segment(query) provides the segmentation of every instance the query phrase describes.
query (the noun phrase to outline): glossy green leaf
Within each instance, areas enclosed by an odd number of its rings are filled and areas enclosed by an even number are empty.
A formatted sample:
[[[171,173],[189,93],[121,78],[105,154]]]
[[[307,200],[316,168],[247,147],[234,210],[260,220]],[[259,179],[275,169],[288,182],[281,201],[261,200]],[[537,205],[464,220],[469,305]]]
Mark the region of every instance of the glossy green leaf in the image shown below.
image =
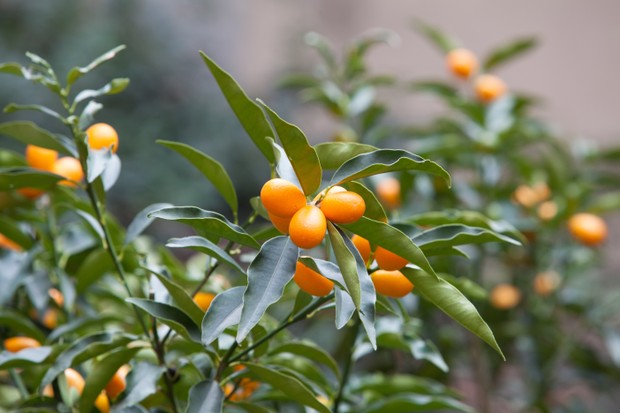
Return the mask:
[[[171,248],[190,248],[216,258],[220,262],[227,264],[241,274],[245,276],[245,272],[233,258],[225,251],[214,243],[200,236],[188,236],[190,237],[178,238],[172,238],[166,243],[166,247]]]
[[[345,244],[343,235],[338,230],[331,222],[328,222],[328,232],[333,251],[339,268],[341,272],[347,291],[351,297],[355,305],[356,309],[360,310],[361,304],[361,296],[360,277],[358,273],[357,263],[354,254]]]
[[[428,361],[444,372],[448,372],[449,368],[445,360],[433,342],[429,340],[425,340],[418,338],[413,339],[409,339],[409,346],[411,353],[415,359]]]
[[[133,366],[127,377],[127,385],[124,398],[114,406],[114,412],[120,411],[125,408],[136,405],[141,401],[158,391],[158,382],[161,376],[165,371],[165,367],[152,364],[148,362],[141,361]]]
[[[47,339],[49,342],[53,342],[66,335],[78,335],[83,336],[87,334],[87,332],[93,329],[100,329],[107,324],[111,322],[128,321],[119,315],[108,315],[102,316],[98,315],[94,316],[82,317],[73,319],[67,323],[61,325],[56,328],[48,335]]]
[[[125,301],[135,305],[143,310],[184,337],[199,343],[201,334],[200,329],[188,315],[181,310],[174,306],[146,299],[134,298],[127,298]]]
[[[240,343],[245,339],[253,327],[258,323],[269,306],[275,303],[282,297],[285,285],[292,279],[295,272],[297,259],[299,255],[299,248],[293,244],[289,237],[281,236],[267,241],[262,247],[248,268],[248,284],[243,297],[243,307],[236,339]]]
[[[113,262],[108,252],[102,248],[99,248],[90,253],[83,262],[76,274],[77,283],[76,284],[76,289],[78,293],[82,293],[91,285],[103,276],[105,273],[113,271],[115,267]]]
[[[127,245],[134,241],[152,222],[155,218],[150,215],[152,212],[173,206],[172,204],[166,203],[156,203],[148,206],[136,214],[134,218],[127,228],[125,236],[124,245]]]
[[[199,170],[215,187],[225,200],[236,216],[238,210],[238,201],[235,188],[228,174],[220,162],[198,150],[188,145],[181,143],[169,141],[159,140],[158,143],[175,151],[181,155]]]
[[[91,183],[98,177],[102,174],[106,167],[112,156],[112,151],[108,149],[96,150],[89,150],[87,162],[87,177],[86,175],[87,182]]]
[[[259,149],[270,163],[274,163],[275,159],[271,146],[267,141],[265,137],[275,137],[275,134],[258,104],[251,100],[231,75],[222,69],[209,57],[203,52],[199,52],[214,77],[231,108],[236,115],[243,127]]]
[[[85,100],[95,98],[106,95],[111,95],[121,93],[129,85],[130,81],[128,78],[115,78],[101,88],[96,90],[90,89],[83,90],[78,93],[74,99],[72,106],[75,108],[76,105]]]
[[[523,38],[517,39],[505,45],[503,45],[491,51],[484,60],[482,67],[484,71],[490,71],[500,66],[521,55],[535,47],[538,43],[536,37],[527,37]]]
[[[132,340],[131,336],[114,333],[105,332],[103,333],[97,333],[84,337],[82,337],[75,341],[57,357],[52,366],[48,369],[41,382],[40,387],[41,390],[66,369],[116,348],[124,346]]]
[[[27,110],[31,110],[43,113],[56,119],[61,122],[65,123],[65,119],[59,114],[53,110],[44,106],[35,104],[26,105],[22,105],[11,103],[4,107],[4,113],[12,113],[18,111]]]
[[[52,348],[47,346],[40,346],[42,347],[31,348],[27,348],[15,353],[6,351],[0,352],[0,369],[5,370],[12,368],[23,368],[39,364],[44,363],[52,351]]]
[[[29,168],[0,168],[0,191],[9,191],[21,188],[26,188],[49,189],[55,186],[57,182],[63,179],[63,178],[57,175],[43,171],[39,171]]]
[[[74,156],[76,149],[70,144],[64,141],[58,136],[37,126],[35,123],[27,121],[13,121],[0,124],[0,135],[8,136],[26,144],[30,144],[46,148],[55,150],[62,154]]]
[[[497,351],[504,360],[506,360],[490,328],[482,318],[473,304],[455,287],[451,284],[440,278],[432,276],[423,271],[405,267],[401,271],[415,286],[414,293],[416,292],[432,303],[449,316],[479,337]]]
[[[8,327],[15,335],[24,335],[35,339],[42,343],[46,342],[46,337],[36,325],[27,317],[21,313],[7,308],[0,310],[0,326]]]
[[[75,67],[70,70],[67,76],[67,82],[68,86],[69,86],[82,76],[88,73],[94,69],[101,64],[106,62],[114,58],[118,53],[127,47],[124,45],[119,45],[93,60],[93,61],[86,66],[82,67]]]
[[[362,376],[355,383],[351,383],[351,393],[358,394],[364,392],[372,392],[387,396],[405,393],[413,393],[435,395],[445,395],[457,397],[457,393],[439,382],[426,378],[418,376],[399,374],[387,376],[380,373]]]
[[[449,224],[429,229],[413,237],[413,240],[420,248],[424,252],[436,249],[440,249],[469,244],[477,244],[491,242],[504,242],[515,245],[521,245],[520,242],[514,239],[486,229],[466,226],[458,224]]]
[[[23,249],[28,250],[33,244],[33,239],[27,234],[25,234],[20,226],[16,221],[5,216],[0,215],[0,234],[1,234],[13,241],[22,247]]]
[[[218,413],[223,411],[224,394],[218,382],[211,380],[206,380],[196,384],[190,389],[187,407],[184,413]]]
[[[328,170],[333,169],[337,169],[347,161],[361,154],[375,151],[377,148],[370,145],[353,142],[326,142],[316,145],[315,149],[319,158],[322,168]]]
[[[197,207],[185,207],[176,207],[164,208],[153,212],[148,215],[150,217],[179,222],[189,225],[198,231],[227,239],[243,245],[258,249],[261,246],[241,227],[228,221],[224,216],[215,212],[203,210]]]
[[[235,408],[236,407],[242,409],[247,412],[250,413],[276,413],[275,411],[269,408],[265,407],[261,405],[245,402],[238,401],[234,403]]]
[[[267,367],[252,363],[244,363],[245,367],[260,381],[268,384],[274,388],[282,392],[294,401],[309,407],[322,413],[331,413],[330,409],[321,403],[314,395],[309,388],[296,378],[290,375]]]
[[[12,74],[13,75],[23,77],[23,71],[27,69],[22,67],[19,63],[13,62],[8,62],[6,63],[0,63],[0,73]]]
[[[385,149],[381,149],[372,152],[361,154],[344,163],[334,174],[331,180],[331,184],[338,184],[382,173],[398,171],[418,171],[432,174],[441,177],[450,185],[450,175],[440,166],[434,162],[409,152],[403,150]]]
[[[202,320],[202,342],[204,346],[208,346],[220,336],[227,328],[239,324],[243,305],[243,296],[245,288],[240,286],[229,289],[216,295],[209,307]]]
[[[332,370],[337,377],[340,377],[340,373],[338,365],[331,355],[322,348],[309,341],[305,341],[301,342],[290,342],[279,346],[269,351],[269,354],[272,355],[284,353],[288,353],[303,357],[326,366]]]
[[[272,139],[268,137],[268,140],[273,147],[276,160],[276,168],[277,176],[290,182],[302,189],[301,185],[292,164],[287,155],[284,149],[279,145]],[[256,197],[260,201],[260,197]]]
[[[160,273],[150,269],[148,269],[165,287],[177,307],[184,312],[193,320],[196,325],[201,325],[204,314],[202,310],[197,305],[192,298],[189,293],[186,292],[184,288],[179,285],[169,278]]]
[[[414,28],[421,34],[429,40],[437,49],[444,54],[459,46],[457,40],[450,37],[438,29],[420,20],[416,19],[414,22]]]
[[[102,358],[94,362],[89,374],[86,378],[86,382],[82,393],[79,400],[78,406],[80,411],[87,412],[91,410],[96,399],[120,367],[125,364],[129,363],[140,349],[138,346],[134,348],[125,348],[114,351]]]
[[[263,102],[259,101],[263,106],[267,112],[273,124],[282,145],[290,161],[303,190],[306,195],[312,194],[319,188],[322,178],[322,171],[318,156],[314,148],[310,146],[306,137],[302,131],[296,126],[283,120],[283,119]]]
[[[476,412],[474,409],[453,398],[444,396],[436,396],[413,394],[402,394],[379,400],[361,411],[361,413],[382,413],[386,412],[395,413],[425,412],[433,410],[472,413]]]
[[[384,222],[388,222],[387,216],[383,207],[372,191],[362,184],[353,180],[343,185],[347,190],[355,192],[361,196],[364,200],[366,209],[363,215],[371,219]]]
[[[360,220],[352,224],[343,225],[343,227],[358,235],[362,236],[372,243],[392,252],[406,259],[411,263],[436,276],[435,272],[422,251],[408,236],[398,229],[385,223],[362,217]]]
[[[336,329],[342,329],[349,321],[352,317],[356,310],[354,302],[349,294],[338,287],[334,287],[336,312],[335,317],[335,323]]]

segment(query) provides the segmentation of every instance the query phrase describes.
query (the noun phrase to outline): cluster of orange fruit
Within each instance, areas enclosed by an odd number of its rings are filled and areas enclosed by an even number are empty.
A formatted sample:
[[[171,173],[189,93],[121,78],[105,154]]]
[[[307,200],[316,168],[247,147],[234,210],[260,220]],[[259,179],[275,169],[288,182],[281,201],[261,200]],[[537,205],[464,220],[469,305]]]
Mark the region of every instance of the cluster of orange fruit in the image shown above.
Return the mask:
[[[538,182],[530,186],[523,184],[518,186],[512,194],[513,201],[527,209],[537,207],[537,214],[540,219],[544,221],[552,220],[557,214],[558,210],[558,205],[552,200],[548,200],[552,193],[546,183],[542,182]]]
[[[84,173],[79,160],[72,157],[59,157],[57,151],[40,147],[35,145],[28,145],[25,152],[27,164],[32,168],[53,173],[64,177],[66,180],[60,181],[59,184],[72,187],[76,187],[79,182],[84,178]],[[118,145],[118,137],[117,133],[113,127],[104,123],[98,123],[89,127],[86,131],[88,144],[90,148],[97,150],[111,147],[113,152],[116,152]],[[21,188],[17,191],[24,196],[31,199],[35,199],[42,195],[43,191],[32,188]]]
[[[260,382],[252,380],[248,378],[242,378],[237,385],[230,383],[226,383],[224,387],[224,393],[226,397],[235,402],[238,401],[242,401],[249,398],[256,390],[260,386]],[[234,367],[234,371],[237,372],[245,369],[245,365],[238,365]]]
[[[461,79],[467,80],[477,73],[479,66],[479,62],[477,57],[474,53],[467,49],[461,48],[455,48],[446,55],[446,65],[451,73]],[[478,74],[474,82],[474,91],[478,99],[486,104],[494,101],[504,95],[507,91],[507,87],[503,80],[496,76],[491,74]]]
[[[110,410],[110,399],[114,400],[126,389],[126,377],[130,368],[127,364],[118,369],[98,396],[95,401],[95,407],[102,413],[108,413]],[[6,351],[14,353],[21,351],[28,348],[36,348],[41,346],[40,342],[32,338],[23,336],[16,336],[4,340],[3,344]],[[81,374],[72,368],[68,368],[64,372],[65,379],[69,388],[74,388],[80,394],[82,393],[85,385],[85,381]],[[54,392],[51,385],[47,385],[43,390],[43,395],[50,397],[54,397]]]
[[[517,306],[522,298],[521,291],[515,285],[504,283],[496,286],[491,290],[490,298],[490,302],[493,307],[502,310],[508,310]],[[561,277],[557,272],[551,270],[538,273],[534,278],[532,286],[535,293],[542,297],[547,297],[557,290],[561,283]]]

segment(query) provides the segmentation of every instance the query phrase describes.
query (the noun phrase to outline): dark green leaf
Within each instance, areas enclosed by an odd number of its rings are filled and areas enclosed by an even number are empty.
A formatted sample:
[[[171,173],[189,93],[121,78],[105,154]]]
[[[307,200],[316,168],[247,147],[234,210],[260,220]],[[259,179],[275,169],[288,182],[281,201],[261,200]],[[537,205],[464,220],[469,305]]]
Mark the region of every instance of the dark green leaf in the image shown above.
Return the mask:
[[[361,154],[344,163],[334,174],[331,180],[331,184],[339,184],[373,175],[389,172],[400,171],[420,171],[436,175],[443,178],[450,185],[450,175],[440,166],[434,162],[409,152],[401,150],[385,149],[381,149],[372,152]]]
[[[235,216],[238,210],[238,201],[235,188],[228,174],[221,163],[200,151],[186,144],[175,142],[159,140],[157,142],[175,151],[181,155],[196,167],[215,187],[225,200],[232,210]]]
[[[352,142],[326,142],[316,145],[315,149],[319,158],[321,165],[323,169],[338,169],[342,164],[358,155],[365,153],[376,151],[376,147],[370,145]]]
[[[225,251],[215,244],[205,238],[198,236],[188,236],[190,237],[178,238],[172,238],[165,244],[169,248],[190,248],[216,258],[221,262],[225,262],[231,267],[239,272],[240,274],[245,275],[245,272],[233,258]]]
[[[13,62],[8,62],[6,63],[1,63],[0,66],[0,73],[5,73],[14,75],[22,77],[24,77],[23,72],[26,69],[22,67],[19,63]]]
[[[484,61],[482,67],[484,71],[490,71],[497,68],[499,66],[504,64],[528,51],[537,45],[537,39],[533,37],[527,37],[525,38],[517,39],[505,45],[498,47],[490,52]]]
[[[157,392],[158,388],[157,384],[161,375],[165,372],[165,367],[156,365],[146,362],[138,362],[131,370],[127,377],[127,381],[126,396],[114,406],[113,412],[119,412],[123,409],[135,405],[149,396]]]
[[[415,91],[429,92],[444,98],[449,98],[451,99],[459,97],[459,91],[453,86],[447,83],[440,81],[422,81],[413,83],[412,86]]]
[[[385,412],[396,413],[425,412],[430,410],[455,411],[470,413],[475,413],[474,409],[453,398],[444,396],[434,396],[414,394],[403,394],[382,399],[372,404],[362,411],[362,413],[381,413]]]
[[[415,287],[414,292],[417,292],[432,303],[449,316],[479,337],[497,351],[504,360],[506,360],[491,330],[487,324],[482,318],[473,304],[453,285],[438,277],[434,277],[428,274],[423,271],[410,268],[404,268],[401,270],[408,279],[412,281]]]
[[[279,145],[272,139],[268,137],[267,141],[268,140],[273,147],[276,160],[276,172],[279,177],[288,181],[299,187],[301,189],[301,185],[292,164],[287,155],[284,149]],[[256,197],[257,198],[260,202],[260,197]]]
[[[254,248],[259,248],[260,246],[243,228],[230,222],[222,215],[215,212],[203,210],[197,207],[171,207],[162,209],[153,212],[148,215],[150,217],[173,221],[177,221],[189,225],[198,231],[222,237],[240,244]]]
[[[275,159],[271,146],[266,140],[266,137],[276,137],[268,122],[264,113],[256,103],[250,99],[240,86],[231,75],[222,69],[209,57],[203,52],[199,52],[214,77],[226,99],[239,120],[241,124],[253,141],[270,163],[274,163]]]
[[[322,176],[322,171],[318,156],[314,148],[310,146],[306,137],[298,127],[285,121],[276,113],[263,102],[259,101],[263,106],[267,112],[274,126],[275,130],[290,161],[303,190],[306,195],[314,193],[320,187]]]
[[[89,89],[83,90],[77,94],[72,104],[72,107],[75,108],[77,104],[85,100],[90,99],[96,98],[105,95],[109,95],[116,94],[121,92],[129,85],[130,81],[128,78],[116,78],[111,81],[99,89],[95,90]]]
[[[506,242],[515,245],[521,245],[520,242],[514,239],[486,229],[466,226],[458,224],[449,224],[429,229],[413,237],[413,241],[425,252],[430,250],[447,248],[467,244],[477,244],[491,242]]]
[[[142,210],[137,214],[129,225],[126,232],[124,243],[124,245],[128,245],[136,239],[152,222],[154,218],[148,215],[152,212],[173,206],[172,204],[164,203],[156,203],[148,206]]]
[[[163,303],[161,303],[146,299],[134,298],[127,298],[125,301],[135,305],[171,328],[182,336],[188,339],[199,343],[201,334],[200,329],[188,315],[181,310],[173,306]]]
[[[63,140],[58,136],[46,130],[39,128],[35,123],[27,121],[13,121],[0,124],[0,134],[8,136],[26,144],[30,144],[57,151],[61,154],[75,156],[77,152],[74,146]]]
[[[196,384],[190,389],[187,407],[184,413],[218,413],[222,412],[224,399],[224,394],[218,382],[211,380],[206,380]]]
[[[204,346],[208,346],[220,336],[226,328],[238,324],[240,320],[243,303],[243,295],[245,288],[241,286],[231,288],[217,295],[213,300],[202,320],[202,342]]]
[[[428,39],[434,46],[438,48],[441,53],[447,53],[458,46],[458,43],[455,39],[451,38],[446,34],[442,32],[438,29],[421,21],[417,19],[414,22],[414,27],[417,31]]]
[[[16,221],[5,216],[0,215],[0,234],[1,234],[18,244],[24,249],[28,250],[33,245],[33,241],[31,237],[23,232],[23,231]]]
[[[57,175],[50,173],[27,168],[0,168],[0,191],[8,191],[20,188],[26,188],[49,189],[55,186],[57,182],[63,179],[63,178]]]
[[[52,117],[64,123],[65,123],[65,119],[61,115],[54,111],[44,106],[40,105],[33,104],[27,105],[21,105],[12,103],[7,105],[4,109],[4,113],[11,113],[22,110],[32,110],[40,112]]]
[[[6,326],[14,333],[18,333],[15,335],[25,335],[34,338],[42,343],[46,341],[46,337],[36,325],[27,317],[22,313],[6,308],[1,310],[0,311],[0,326]],[[5,288],[5,284],[3,284],[3,288]],[[2,267],[4,272],[5,267]]]
[[[407,375],[395,375],[387,376],[383,374],[377,373],[376,374],[363,376],[359,380],[352,384],[351,391],[355,394],[366,392],[374,392],[386,396],[405,393],[413,393],[435,395],[445,395],[457,397],[457,393],[444,385],[430,379],[417,376]]]
[[[320,363],[330,368],[335,373],[336,377],[340,377],[340,372],[336,362],[329,353],[328,353],[320,347],[313,343],[308,341],[304,341],[302,342],[290,342],[279,346],[269,352],[270,355],[285,353],[293,354],[307,358],[310,360]]]
[[[341,233],[334,225],[329,222],[328,225],[328,232],[333,251],[344,280],[347,291],[351,297],[355,305],[356,309],[360,310],[361,304],[361,295],[360,276],[358,273],[358,266],[354,254],[347,246]]]
[[[346,292],[336,286],[334,287],[335,297],[335,308],[336,306],[335,322],[336,328],[339,329],[343,328],[349,321],[354,313],[356,309],[355,305],[350,295]]]
[[[88,73],[94,69],[101,64],[114,58],[117,53],[125,49],[126,45],[119,45],[93,60],[93,61],[86,66],[82,67],[75,67],[70,70],[67,76],[67,85],[69,86],[82,76]]]
[[[409,345],[411,353],[415,359],[428,361],[444,372],[448,372],[449,368],[443,357],[433,342],[429,340],[425,340],[418,338],[414,339],[409,339]]]
[[[12,353],[7,351],[0,352],[0,369],[5,370],[12,368],[23,368],[38,364],[44,363],[52,351],[52,347],[42,346],[40,347],[24,349],[16,353]]]
[[[108,252],[105,249],[101,248],[95,250],[88,255],[80,267],[75,276],[77,280],[76,289],[78,293],[82,293],[91,285],[104,275],[106,272],[110,272],[114,270],[114,264]]]
[[[158,272],[148,269],[153,275],[157,277],[162,284],[163,284],[178,308],[184,312],[193,320],[196,325],[201,325],[204,314],[184,288],[179,285],[169,278]]]
[[[73,334],[78,335],[85,335],[85,333],[95,327],[98,329],[110,322],[126,321],[115,315],[107,315],[105,316],[93,316],[76,318],[65,324],[60,325],[50,333],[47,339],[49,342],[53,342],[65,335]]]
[[[293,244],[289,237],[282,236],[271,239],[264,244],[248,268],[248,284],[243,296],[243,307],[236,339],[239,343],[243,341],[252,329],[259,321],[269,306],[276,302],[282,297],[285,285],[292,279],[295,272],[297,259],[299,254],[299,248]]]

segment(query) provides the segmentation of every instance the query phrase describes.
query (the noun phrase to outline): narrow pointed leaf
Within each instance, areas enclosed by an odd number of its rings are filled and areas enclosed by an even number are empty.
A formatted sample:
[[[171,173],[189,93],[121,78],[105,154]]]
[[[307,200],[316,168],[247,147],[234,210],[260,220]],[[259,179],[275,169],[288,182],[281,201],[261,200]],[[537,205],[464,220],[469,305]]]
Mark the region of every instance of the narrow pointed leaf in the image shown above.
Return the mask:
[[[331,180],[331,184],[338,184],[382,173],[400,171],[416,171],[428,173],[441,177],[450,185],[450,175],[441,166],[434,162],[409,152],[403,150],[387,149],[380,149],[375,151],[361,154],[345,162],[334,174]]]
[[[196,325],[200,325],[204,316],[203,311],[199,308],[190,295],[186,292],[184,288],[179,285],[169,278],[160,273],[150,269],[148,269],[164,286],[172,298],[175,305],[189,316]]]
[[[371,219],[384,222],[388,222],[387,216],[383,207],[373,192],[362,184],[354,181],[345,184],[344,186],[347,190],[355,192],[361,196],[364,200],[366,209],[363,215]]]
[[[423,297],[431,302],[449,316],[479,337],[497,351],[504,360],[506,360],[490,328],[482,318],[473,304],[454,286],[441,278],[431,276],[423,271],[409,268],[405,268],[400,271],[415,285],[414,293],[417,292]]]
[[[381,413],[385,412],[396,413],[425,412],[434,410],[469,413],[476,413],[474,409],[459,401],[451,397],[414,394],[400,394],[389,398],[385,398],[373,403],[359,413]]]
[[[166,247],[171,248],[190,248],[216,258],[221,262],[227,263],[232,268],[244,276],[245,272],[233,258],[225,251],[214,243],[200,236],[188,236],[190,237],[178,238],[172,238],[166,243]]]
[[[125,236],[124,245],[127,245],[134,241],[153,221],[154,217],[148,215],[155,211],[160,210],[164,208],[172,207],[174,205],[167,203],[156,203],[148,206],[139,212],[134,218],[127,228]]]
[[[219,67],[211,58],[201,51],[200,54],[219,86],[227,101],[243,127],[259,149],[270,163],[274,163],[275,159],[271,146],[267,141],[265,137],[274,137],[275,135],[265,116],[264,112],[260,108],[258,104],[251,100],[240,86],[231,75]]]
[[[0,168],[0,191],[8,191],[26,187],[30,188],[45,189],[49,189],[55,186],[57,182],[63,179],[62,177],[48,172],[39,171],[29,168]]]
[[[5,370],[12,368],[23,368],[39,364],[44,363],[52,351],[52,347],[42,346],[43,347],[28,348],[15,353],[6,351],[0,352],[0,369]]]
[[[346,290],[346,284],[338,266],[331,262],[319,259],[306,256],[302,256],[298,260],[308,267],[322,275],[332,281],[338,286]]]
[[[228,174],[220,162],[198,150],[186,144],[175,142],[159,140],[158,143],[167,147],[175,151],[181,155],[199,170],[214,186],[222,196],[230,207],[234,214],[237,214],[238,208],[238,201],[235,188]]]
[[[153,212],[148,215],[150,217],[185,223],[200,232],[210,234],[236,242],[242,245],[258,249],[261,245],[253,238],[241,227],[228,221],[224,216],[215,212],[203,210],[197,207],[182,206],[178,207],[164,208]]]
[[[22,110],[32,110],[40,112],[52,117],[64,123],[65,119],[59,114],[51,109],[41,105],[32,104],[28,105],[21,105],[12,103],[7,105],[4,109],[4,113],[10,113]]]
[[[358,269],[354,254],[345,244],[343,236],[334,225],[328,222],[328,231],[332,248],[346,286],[346,290],[350,295],[355,305],[356,309],[360,310],[361,302],[361,296],[360,277],[358,274]]]
[[[315,149],[319,158],[321,165],[323,169],[337,169],[347,161],[360,154],[374,151],[378,149],[370,145],[353,142],[327,142],[316,145]]]
[[[356,308],[354,303],[349,293],[340,288],[336,287],[334,288],[335,294],[335,308],[336,306],[335,323],[336,329],[342,329],[349,321],[352,317],[355,312]]]
[[[127,298],[125,301],[135,305],[143,310],[184,337],[193,341],[200,342],[201,333],[199,328],[188,315],[176,307],[166,304],[146,299],[134,298]]]
[[[281,178],[286,180],[292,183],[302,189],[301,183],[300,183],[292,164],[287,155],[284,149],[279,145],[272,139],[268,137],[268,140],[273,147],[276,160],[276,169],[277,175]],[[261,199],[258,196],[257,199]]]
[[[418,338],[409,340],[409,345],[411,353],[415,359],[428,361],[444,372],[448,373],[449,368],[445,360],[433,342],[429,340],[425,340]]]
[[[83,90],[77,94],[72,104],[74,108],[78,104],[84,100],[96,98],[105,95],[109,95],[116,94],[121,92],[129,85],[130,81],[128,78],[116,78],[111,81],[99,89],[96,90],[90,89]]]
[[[414,22],[414,29],[424,36],[442,53],[446,53],[459,46],[459,44],[457,40],[450,37],[435,27],[425,23],[423,21],[416,19]]]
[[[529,51],[537,45],[537,39],[534,37],[524,37],[526,38],[517,39],[505,45],[503,45],[491,51],[484,61],[482,65],[484,71],[490,71]]]
[[[204,316],[202,320],[202,342],[204,346],[208,346],[220,336],[227,328],[238,324],[240,320],[243,303],[243,295],[245,288],[241,286],[234,287],[216,295]]]
[[[340,372],[337,364],[330,354],[320,347],[313,343],[308,341],[301,342],[289,342],[270,350],[269,354],[272,355],[283,353],[287,353],[294,354],[324,365],[331,369],[337,377],[340,377]]]
[[[165,367],[152,364],[148,362],[138,362],[131,370],[127,377],[127,387],[125,397],[112,408],[112,413],[119,412],[128,407],[135,405],[149,396],[157,392],[158,388],[157,384],[162,374],[165,370]]]
[[[101,64],[110,60],[114,58],[116,54],[125,49],[127,47],[124,45],[119,45],[93,60],[93,61],[86,66],[82,67],[75,67],[70,70],[67,76],[67,84],[70,85],[74,83],[78,79],[85,74],[89,73],[91,71]]]
[[[63,141],[61,138],[48,131],[38,127],[35,123],[27,121],[13,121],[0,124],[0,135],[5,135],[27,144],[31,144],[60,152],[61,154],[75,156],[76,150],[73,145]]]
[[[224,394],[218,382],[211,380],[206,380],[193,385],[190,390],[187,407],[184,413],[219,413],[223,411]]]
[[[424,252],[436,249],[448,248],[461,245],[470,244],[477,244],[491,242],[504,242],[516,245],[521,245],[520,242],[512,238],[481,228],[471,227],[455,224],[453,225],[445,225],[427,230],[413,237],[413,240],[420,248]]]
[[[282,145],[295,171],[297,177],[305,194],[308,195],[313,193],[319,188],[322,178],[322,171],[318,156],[314,148],[310,146],[306,137],[302,131],[296,126],[285,121],[276,113],[264,103],[260,102],[267,112],[273,124]]]
[[[12,332],[31,337],[42,343],[46,341],[46,337],[41,331],[25,314],[6,308],[0,310],[0,326],[8,327]],[[4,289],[5,284],[3,284]]]
[[[293,244],[289,237],[280,236],[267,241],[263,246],[248,268],[248,284],[243,297],[243,307],[237,335],[237,342],[242,342],[247,336],[253,327],[256,326],[269,306],[276,302],[282,297],[285,285],[293,278],[299,253],[299,248]]]

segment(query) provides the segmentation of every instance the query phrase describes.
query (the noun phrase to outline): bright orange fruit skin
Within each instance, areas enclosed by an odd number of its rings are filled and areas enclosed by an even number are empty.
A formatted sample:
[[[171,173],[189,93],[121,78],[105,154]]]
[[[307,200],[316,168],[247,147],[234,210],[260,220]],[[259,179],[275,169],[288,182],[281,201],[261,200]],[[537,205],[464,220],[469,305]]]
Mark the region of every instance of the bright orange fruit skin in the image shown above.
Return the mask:
[[[292,217],[288,217],[288,218],[275,215],[268,212],[268,217],[269,215],[270,220],[276,229],[283,234],[288,234],[289,232],[289,227]]]
[[[13,241],[2,234],[0,234],[0,249],[5,248],[3,249],[8,249],[19,252],[22,251],[22,247],[18,244]]]
[[[521,299],[521,293],[518,288],[512,285],[508,284],[500,284],[495,287],[491,292],[490,299],[491,305],[496,308],[502,310],[507,310],[513,308],[518,304]]]
[[[321,202],[319,207],[329,221],[338,224],[346,224],[356,222],[363,216],[366,207],[364,199],[357,193],[350,191],[339,192],[333,193],[330,191]]]
[[[507,90],[506,84],[501,79],[496,76],[488,74],[485,74],[478,77],[475,82],[474,87],[475,93],[479,100],[485,103],[489,103],[499,98],[505,94]]]
[[[81,374],[72,368],[67,368],[64,372],[67,384],[69,388],[74,388],[81,394],[85,385],[85,381]]]
[[[12,337],[5,340],[3,344],[6,351],[15,353],[27,348],[33,348],[41,346],[40,342],[32,338],[23,336],[15,336],[17,337]]]
[[[316,247],[323,241],[327,227],[327,222],[324,214],[318,207],[311,205],[306,205],[299,210],[292,218],[289,227],[289,235],[294,244],[303,249],[310,249]]]
[[[371,247],[369,241],[362,237],[358,235],[353,235],[351,239],[352,243],[354,244],[356,248],[359,252],[364,262],[366,263],[370,260],[371,252]]]
[[[280,178],[275,178],[266,182],[261,189],[260,196],[261,201],[268,212],[279,217],[288,218],[292,217],[299,210],[306,205],[306,199],[304,193],[296,186],[290,182]]]
[[[540,273],[535,276],[533,283],[534,290],[537,294],[541,296],[546,297],[552,294],[559,286],[561,282],[561,278],[559,274],[554,271],[546,271]]]
[[[53,167],[51,172],[64,177],[68,180],[59,181],[59,184],[72,187],[76,187],[78,185],[75,183],[82,181],[84,174],[80,162],[76,158],[68,157],[62,157],[56,161]]]
[[[58,152],[54,150],[48,149],[33,145],[27,145],[25,153],[26,161],[30,167],[46,171],[51,171],[58,157]]]
[[[333,290],[334,284],[332,281],[298,261],[296,265],[296,270],[293,278],[296,284],[304,291],[314,296],[326,296]]]
[[[112,377],[106,386],[105,390],[109,398],[116,399],[118,395],[124,391],[126,387],[126,377],[128,373],[129,369],[129,365],[122,365]]]
[[[112,152],[115,154],[118,148],[119,140],[116,130],[111,126],[105,123],[98,123],[90,126],[86,131],[89,147],[96,150],[112,147]]]
[[[203,292],[200,292],[196,293],[193,299],[194,301],[197,305],[203,312],[206,312],[210,306],[212,301],[215,297],[215,294]]]
[[[461,48],[457,48],[450,51],[446,56],[446,65],[449,71],[456,76],[463,79],[467,79],[474,73],[477,71],[479,65],[478,60],[475,54],[469,50]]]
[[[394,253],[381,247],[377,247],[375,254],[375,259],[379,267],[384,270],[391,271],[399,270],[407,265],[408,261]]]
[[[584,244],[590,246],[597,246],[603,243],[607,237],[608,231],[607,226],[604,220],[598,216],[590,213],[579,213],[572,216],[568,221],[568,228],[573,237]]]
[[[377,195],[382,204],[387,208],[391,210],[399,208],[401,205],[401,187],[400,182],[398,179],[391,177],[382,179],[377,185],[376,188]]]
[[[23,187],[16,190],[20,193],[20,194],[26,198],[33,200],[34,200],[40,197],[44,192],[44,191],[39,189],[33,188]]]
[[[400,298],[405,296],[413,290],[414,286],[400,271],[395,271],[377,270],[371,274],[371,279],[376,289],[377,293],[394,298]]]
[[[57,327],[58,323],[58,310],[54,308],[51,308],[45,312],[41,321],[43,325],[49,329],[54,329]]]
[[[95,401],[94,404],[97,409],[102,413],[109,413],[110,409],[110,404],[109,399],[104,390],[98,396]]]

